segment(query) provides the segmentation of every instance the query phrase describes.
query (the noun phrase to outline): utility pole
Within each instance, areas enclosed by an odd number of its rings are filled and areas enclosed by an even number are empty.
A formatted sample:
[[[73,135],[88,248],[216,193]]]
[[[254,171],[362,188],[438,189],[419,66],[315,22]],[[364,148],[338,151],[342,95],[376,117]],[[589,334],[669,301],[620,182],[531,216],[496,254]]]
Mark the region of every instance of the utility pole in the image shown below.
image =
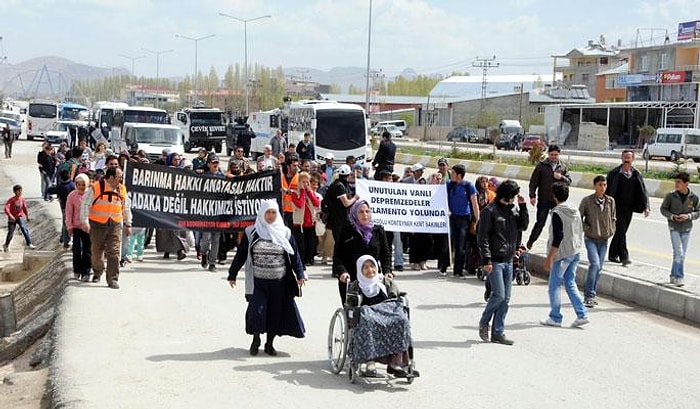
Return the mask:
[[[475,61],[472,64],[473,67],[482,68],[482,76],[481,99],[481,107],[480,109],[482,114],[485,107],[486,97],[487,75],[488,70],[492,68],[496,68],[500,66],[500,63],[496,62],[496,55],[491,58],[480,58],[477,56]]]

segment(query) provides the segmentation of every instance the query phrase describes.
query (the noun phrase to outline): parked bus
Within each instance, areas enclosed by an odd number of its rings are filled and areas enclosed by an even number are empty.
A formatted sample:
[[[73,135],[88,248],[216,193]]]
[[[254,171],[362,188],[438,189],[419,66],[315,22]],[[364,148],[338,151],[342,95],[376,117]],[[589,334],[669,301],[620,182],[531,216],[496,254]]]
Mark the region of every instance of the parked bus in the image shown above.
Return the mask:
[[[69,102],[59,103],[59,120],[86,120],[89,113],[88,108],[82,105],[77,104]]]
[[[52,129],[59,116],[59,104],[49,101],[33,101],[29,103],[27,113],[27,139],[31,141],[35,138],[43,140],[46,133]]]
[[[128,106],[114,109],[110,133],[110,140],[112,148],[114,152],[120,152],[124,150],[128,150],[128,148],[122,139],[122,130],[125,123],[169,124],[171,124],[166,110],[148,107]]]
[[[114,110],[118,108],[124,108],[128,107],[128,104],[123,102],[99,101],[94,103],[92,109],[92,116],[98,128],[101,128],[102,124],[105,124],[108,130],[111,130],[114,114]]]
[[[338,163],[344,163],[345,156],[354,155],[359,163],[363,163],[369,156],[370,143],[368,133],[368,122],[363,108],[354,104],[339,103],[334,101],[324,101],[307,100],[287,103],[283,109],[263,112],[255,112],[250,114],[248,122],[256,135],[251,146],[251,154],[254,158],[263,153],[263,146],[267,144],[278,128],[287,133],[287,142],[297,144],[303,140],[304,132],[310,132],[315,148],[316,161],[322,162],[326,154],[332,153]]]

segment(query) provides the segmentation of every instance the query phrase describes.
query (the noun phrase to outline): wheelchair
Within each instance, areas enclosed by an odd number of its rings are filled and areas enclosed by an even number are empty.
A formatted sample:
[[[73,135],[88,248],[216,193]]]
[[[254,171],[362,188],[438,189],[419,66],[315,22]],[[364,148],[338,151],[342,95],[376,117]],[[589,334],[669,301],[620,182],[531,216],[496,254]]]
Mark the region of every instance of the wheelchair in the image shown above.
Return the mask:
[[[344,306],[335,311],[330,321],[328,337],[328,357],[331,369],[334,374],[341,374],[347,362],[347,371],[350,382],[354,384],[360,379],[374,380],[404,379],[410,385],[418,375],[415,367],[412,340],[409,344],[407,349],[408,357],[407,377],[390,377],[388,370],[386,376],[370,377],[364,377],[366,362],[356,362],[348,355],[350,342],[354,331],[360,324],[360,307],[362,300],[362,295],[358,289],[354,291],[349,284]],[[410,311],[406,293],[401,292],[398,297],[410,319]]]

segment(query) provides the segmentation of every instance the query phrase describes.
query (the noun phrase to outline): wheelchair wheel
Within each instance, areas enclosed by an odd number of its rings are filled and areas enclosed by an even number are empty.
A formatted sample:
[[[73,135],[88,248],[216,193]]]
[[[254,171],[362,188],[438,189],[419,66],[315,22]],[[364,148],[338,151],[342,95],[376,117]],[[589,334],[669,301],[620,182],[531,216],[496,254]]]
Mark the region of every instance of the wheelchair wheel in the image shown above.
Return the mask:
[[[342,308],[338,308],[333,315],[330,322],[328,337],[328,357],[332,372],[335,374],[339,374],[343,369],[346,360],[348,344],[349,340],[348,335],[348,325],[344,309]]]
[[[517,272],[519,273],[516,273],[516,282],[518,285],[522,285],[523,283],[523,276],[521,272]]]
[[[531,277],[529,273],[530,272],[525,272],[523,279],[523,281],[525,285],[529,285],[531,281]]]

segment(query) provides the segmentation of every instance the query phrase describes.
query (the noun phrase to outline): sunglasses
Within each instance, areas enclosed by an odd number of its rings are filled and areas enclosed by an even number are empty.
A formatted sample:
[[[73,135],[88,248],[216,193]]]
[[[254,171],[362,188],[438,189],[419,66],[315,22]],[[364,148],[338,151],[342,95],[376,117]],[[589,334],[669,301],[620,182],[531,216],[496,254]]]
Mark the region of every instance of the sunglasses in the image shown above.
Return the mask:
[[[214,164],[219,164],[219,161],[212,161],[209,163]]]

